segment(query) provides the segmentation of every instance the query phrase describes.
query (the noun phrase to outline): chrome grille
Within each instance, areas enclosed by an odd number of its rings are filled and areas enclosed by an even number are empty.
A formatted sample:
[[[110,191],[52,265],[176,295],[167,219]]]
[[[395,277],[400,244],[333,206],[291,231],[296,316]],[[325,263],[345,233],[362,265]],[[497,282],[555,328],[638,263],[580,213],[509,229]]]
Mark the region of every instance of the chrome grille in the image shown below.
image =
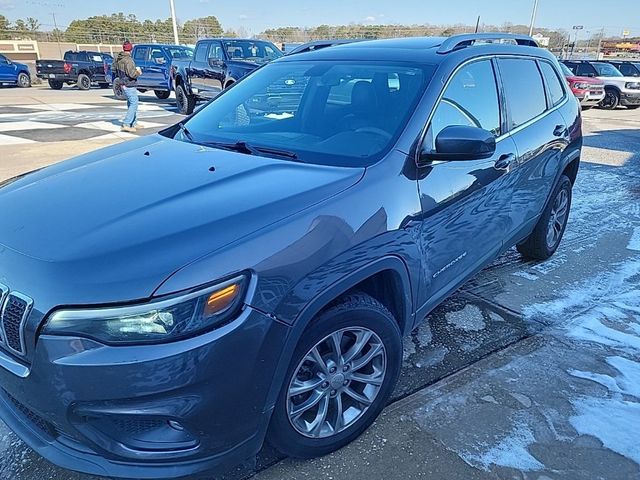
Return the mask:
[[[26,352],[24,338],[24,324],[29,314],[34,301],[28,297],[17,292],[10,292],[6,286],[0,284],[0,304],[2,307],[0,311],[0,342],[10,351],[19,355],[24,356]]]

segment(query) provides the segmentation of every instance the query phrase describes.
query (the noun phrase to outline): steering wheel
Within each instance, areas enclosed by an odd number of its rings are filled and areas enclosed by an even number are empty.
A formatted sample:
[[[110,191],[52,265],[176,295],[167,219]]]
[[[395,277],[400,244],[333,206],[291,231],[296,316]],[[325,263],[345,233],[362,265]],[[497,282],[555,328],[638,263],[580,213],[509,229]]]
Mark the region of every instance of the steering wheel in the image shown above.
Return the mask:
[[[387,140],[391,140],[392,139],[392,135],[386,131],[382,129],[374,127],[363,127],[355,130],[356,133],[368,133],[378,135],[383,137]]]

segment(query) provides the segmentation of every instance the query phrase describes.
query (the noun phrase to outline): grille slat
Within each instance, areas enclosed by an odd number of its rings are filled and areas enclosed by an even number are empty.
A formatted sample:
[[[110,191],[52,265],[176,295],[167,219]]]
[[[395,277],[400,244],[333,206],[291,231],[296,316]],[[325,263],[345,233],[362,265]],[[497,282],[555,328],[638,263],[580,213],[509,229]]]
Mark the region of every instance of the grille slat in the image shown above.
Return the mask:
[[[0,315],[0,343],[4,344],[11,352],[23,356],[26,354],[24,337],[24,324],[29,315],[33,301],[29,298],[17,292],[10,292],[5,286],[0,285],[1,308]]]
[[[58,433],[56,429],[52,424],[45,420],[37,414],[21,403],[5,391],[4,390],[5,395],[19,412],[23,415],[35,426],[44,433],[53,438],[57,437]]]

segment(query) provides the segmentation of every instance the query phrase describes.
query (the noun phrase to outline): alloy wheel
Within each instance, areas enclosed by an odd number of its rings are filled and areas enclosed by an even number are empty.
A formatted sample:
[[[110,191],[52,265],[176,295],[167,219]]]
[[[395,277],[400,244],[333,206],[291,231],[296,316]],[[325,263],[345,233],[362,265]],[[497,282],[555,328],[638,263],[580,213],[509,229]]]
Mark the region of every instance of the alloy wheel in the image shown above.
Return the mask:
[[[18,78],[19,83],[21,87],[25,88],[29,86],[30,82],[29,76],[25,74],[21,74]]]
[[[287,399],[287,412],[290,423],[298,433],[310,438],[325,438],[338,434],[351,426],[364,415],[376,398],[384,381],[387,367],[387,355],[384,345],[378,335],[365,327],[349,327],[334,332],[326,337],[309,350],[296,369],[288,388]]]
[[[567,220],[569,208],[569,195],[566,189],[561,189],[554,202],[548,224],[546,239],[548,248],[552,249],[555,248],[560,239]]]

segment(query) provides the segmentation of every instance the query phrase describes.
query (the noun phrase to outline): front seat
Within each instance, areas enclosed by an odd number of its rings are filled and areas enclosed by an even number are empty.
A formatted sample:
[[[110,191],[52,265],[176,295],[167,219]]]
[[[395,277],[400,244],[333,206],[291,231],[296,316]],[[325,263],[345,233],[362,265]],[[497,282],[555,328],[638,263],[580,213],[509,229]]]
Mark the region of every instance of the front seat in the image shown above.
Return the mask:
[[[354,84],[352,91],[350,107],[347,114],[343,118],[341,124],[341,131],[356,130],[361,128],[370,127],[380,128],[380,117],[379,104],[375,89],[371,82],[364,81],[359,81]]]

